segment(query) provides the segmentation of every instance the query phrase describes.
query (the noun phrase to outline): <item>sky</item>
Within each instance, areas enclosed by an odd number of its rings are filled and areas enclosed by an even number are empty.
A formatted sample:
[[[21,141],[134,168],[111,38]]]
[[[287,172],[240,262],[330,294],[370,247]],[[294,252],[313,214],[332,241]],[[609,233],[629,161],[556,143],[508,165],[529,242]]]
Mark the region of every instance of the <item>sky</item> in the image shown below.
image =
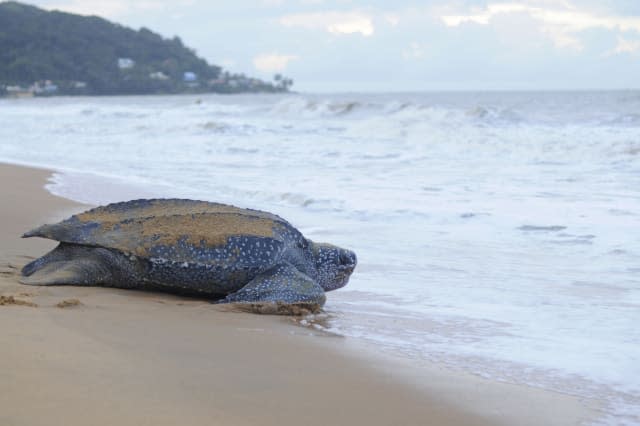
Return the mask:
[[[26,0],[33,5],[87,15],[97,15],[132,28],[146,27],[167,37],[178,36],[201,57],[229,71],[269,79],[277,72],[293,79],[295,90],[308,92],[454,90],[555,90],[640,88],[640,0],[426,0],[422,1],[290,0],[243,0],[227,1],[183,0]]]

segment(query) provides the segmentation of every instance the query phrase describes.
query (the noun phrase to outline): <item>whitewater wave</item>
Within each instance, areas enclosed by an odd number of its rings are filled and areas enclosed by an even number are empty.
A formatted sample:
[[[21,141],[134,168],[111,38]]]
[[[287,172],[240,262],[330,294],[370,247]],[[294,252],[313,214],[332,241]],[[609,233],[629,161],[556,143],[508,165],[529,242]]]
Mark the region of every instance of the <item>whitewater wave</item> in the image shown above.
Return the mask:
[[[527,369],[535,368],[553,380],[541,385],[565,392],[571,384],[554,384],[553,377],[579,375],[587,382],[606,385],[635,398],[640,395],[637,315],[639,246],[634,230],[639,228],[639,210],[640,98],[637,93],[449,93],[235,96],[200,95],[167,97],[55,98],[18,101],[0,99],[0,159],[60,169],[48,187],[56,194],[93,204],[143,197],[174,197],[203,199],[271,211],[287,219],[314,240],[327,241],[354,249],[362,262],[348,287],[329,298],[326,309],[336,311],[336,326],[347,336],[358,336],[411,357],[436,355],[456,366],[528,383]],[[607,399],[606,393],[597,390],[592,394]]]
[[[334,117],[359,113],[364,110],[375,108],[375,104],[369,104],[354,100],[337,101],[325,100],[320,100],[302,97],[292,97],[294,98],[283,99],[272,107],[269,112],[273,116],[285,116],[298,115],[308,118]]]
[[[610,111],[604,116],[596,109],[597,105],[586,103],[584,110],[574,110],[553,98],[553,101],[524,93],[510,102],[496,102],[494,98],[499,98],[499,95],[486,95],[486,100],[469,108],[468,103],[440,102],[427,95],[421,98],[402,101],[390,96],[381,98],[371,97],[364,101],[362,96],[346,97],[293,96],[282,99],[265,112],[269,115],[279,117],[313,119],[335,118],[364,119],[382,118],[403,121],[462,124],[485,126],[547,125],[560,126],[582,125],[593,126],[623,126],[636,127],[640,126],[640,116],[637,112],[637,102],[621,103],[625,109]]]

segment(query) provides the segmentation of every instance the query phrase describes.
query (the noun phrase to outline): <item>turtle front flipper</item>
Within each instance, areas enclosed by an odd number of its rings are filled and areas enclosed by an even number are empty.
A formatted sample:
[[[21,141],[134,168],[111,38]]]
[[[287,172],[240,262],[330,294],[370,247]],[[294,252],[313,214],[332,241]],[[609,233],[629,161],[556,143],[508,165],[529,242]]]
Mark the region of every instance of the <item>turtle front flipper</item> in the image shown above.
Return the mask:
[[[299,314],[307,312],[318,312],[325,303],[326,297],[321,286],[307,275],[301,272],[289,263],[285,262],[274,267],[256,277],[239,290],[227,296],[217,303],[232,303],[241,309],[259,313],[274,314]]]

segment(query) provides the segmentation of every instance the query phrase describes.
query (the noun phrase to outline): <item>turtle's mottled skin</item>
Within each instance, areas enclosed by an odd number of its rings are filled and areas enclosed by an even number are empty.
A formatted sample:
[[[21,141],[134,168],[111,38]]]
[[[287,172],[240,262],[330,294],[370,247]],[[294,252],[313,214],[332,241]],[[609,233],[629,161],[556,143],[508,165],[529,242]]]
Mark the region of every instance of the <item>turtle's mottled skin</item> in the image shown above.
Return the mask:
[[[356,253],[329,244],[315,243],[307,239],[284,219],[270,213],[203,201],[172,199],[153,199],[129,201],[102,206],[74,216],[56,224],[42,226],[26,233],[22,237],[42,237],[60,241],[57,248],[22,268],[23,283],[33,285],[89,285],[165,291],[213,298],[222,303],[246,303],[265,311],[264,306],[272,306],[277,312],[286,311],[286,306],[301,306],[315,312],[326,302],[324,292],[345,286],[356,264]]]

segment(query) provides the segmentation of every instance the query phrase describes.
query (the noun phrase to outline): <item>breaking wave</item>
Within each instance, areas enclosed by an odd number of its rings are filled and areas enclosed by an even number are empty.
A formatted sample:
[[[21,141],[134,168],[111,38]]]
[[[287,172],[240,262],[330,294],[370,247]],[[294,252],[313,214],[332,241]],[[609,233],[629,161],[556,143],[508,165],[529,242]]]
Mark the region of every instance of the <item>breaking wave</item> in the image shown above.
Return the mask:
[[[640,115],[637,111],[639,101],[633,97],[634,102],[618,103],[615,109],[602,114],[600,106],[592,102],[583,94],[571,94],[542,96],[538,94],[524,93],[505,94],[501,93],[477,94],[475,105],[469,106],[467,98],[456,101],[460,96],[451,95],[454,101],[441,102],[445,95],[425,94],[421,96],[414,95],[405,100],[397,100],[398,96],[389,95],[367,96],[360,95],[346,96],[329,96],[293,95],[280,100],[268,110],[268,114],[281,117],[318,118],[368,118],[377,117],[434,121],[453,120],[484,125],[508,125],[531,124],[608,126],[640,126]],[[576,101],[570,97],[585,97],[584,104],[577,110],[569,106]]]

